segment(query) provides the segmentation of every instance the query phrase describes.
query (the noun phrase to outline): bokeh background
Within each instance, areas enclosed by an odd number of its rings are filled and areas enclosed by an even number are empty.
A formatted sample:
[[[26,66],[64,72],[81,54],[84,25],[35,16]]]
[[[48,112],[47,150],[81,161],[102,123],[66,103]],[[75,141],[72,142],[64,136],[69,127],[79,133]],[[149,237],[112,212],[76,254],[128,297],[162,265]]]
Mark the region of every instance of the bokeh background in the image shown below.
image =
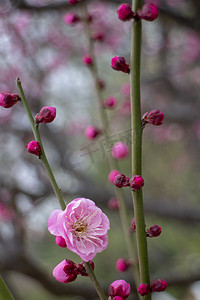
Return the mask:
[[[81,22],[69,27],[64,21],[65,14],[72,12],[81,17],[82,12],[82,2],[74,6],[65,1],[15,0],[0,0],[0,92],[17,93],[15,78],[20,76],[33,116],[45,105],[57,107],[57,117],[52,124],[41,126],[41,133],[48,159],[67,203],[78,196],[91,198],[109,216],[111,223],[108,249],[94,258],[96,275],[106,290],[115,279],[124,279],[131,282],[131,271],[120,273],[116,271],[115,264],[119,257],[128,258],[118,212],[108,208],[108,201],[113,195],[113,189],[107,178],[109,171],[107,161],[108,154],[115,142],[124,141],[130,146],[130,118],[129,75],[111,70],[110,63],[112,56],[124,56],[130,62],[130,46],[131,24],[121,22],[117,17],[116,10],[121,1],[87,1],[87,8],[92,17],[91,29],[93,34],[102,33],[103,39],[95,43],[95,51],[98,67],[99,78],[104,81],[103,98],[116,97],[117,105],[111,110],[107,111],[111,128],[110,147],[106,147],[103,135],[93,141],[88,141],[83,133],[88,125],[101,126],[93,79],[89,70],[82,62],[83,55],[87,54],[87,42],[83,27]],[[200,300],[200,240],[199,236],[200,224],[200,155],[200,106],[199,102],[200,82],[200,2],[196,0],[157,0],[152,2],[159,6],[159,18],[153,22],[143,22],[142,64],[141,80],[142,88],[142,113],[159,108],[165,115],[165,122],[161,127],[147,126],[144,131],[143,150],[144,203],[147,227],[158,223],[162,228],[162,234],[157,238],[148,240],[150,267],[152,279],[163,278],[168,282],[168,289],[164,294],[154,295],[154,299],[169,300]],[[52,275],[52,269],[62,260],[66,258],[79,262],[79,258],[66,249],[59,248],[47,229],[47,222],[50,212],[59,206],[44,170],[39,160],[28,153],[25,147],[33,137],[29,122],[22,105],[19,103],[10,109],[0,108],[0,272],[17,300],[96,299],[96,294],[88,278],[78,278],[76,282],[64,285],[57,282]],[[118,163],[120,171],[130,176],[130,157]],[[133,217],[131,196],[128,189],[125,194],[129,215],[128,223]],[[132,233],[133,243],[135,243],[134,233]]]

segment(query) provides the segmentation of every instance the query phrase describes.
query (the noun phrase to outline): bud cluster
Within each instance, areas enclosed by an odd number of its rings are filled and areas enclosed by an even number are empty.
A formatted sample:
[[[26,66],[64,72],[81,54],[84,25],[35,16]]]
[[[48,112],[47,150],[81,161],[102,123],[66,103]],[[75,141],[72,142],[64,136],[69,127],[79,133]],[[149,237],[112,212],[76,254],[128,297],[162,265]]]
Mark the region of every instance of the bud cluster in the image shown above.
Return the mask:
[[[132,19],[138,20],[139,19],[143,19],[147,21],[154,21],[158,16],[158,7],[153,4],[146,4],[139,10],[135,13],[132,10],[130,5],[128,4],[123,4],[121,5],[120,5],[117,11],[118,16],[121,21],[129,21]]]
[[[157,237],[161,234],[162,230],[162,228],[158,225],[154,224],[156,225],[152,225],[149,229],[146,230],[146,237],[151,237],[149,238]],[[130,223],[130,231],[135,232],[136,232],[136,225],[135,218],[133,218]],[[145,226],[146,228],[146,225]]]
[[[139,294],[142,296],[144,296],[150,294],[152,292],[160,292],[164,291],[167,287],[167,284],[165,280],[161,279],[159,279],[155,280],[155,281],[151,283],[151,287],[149,284],[143,283],[139,285],[138,290]]]
[[[76,280],[77,276],[79,275],[84,276],[88,276],[88,275],[83,262],[75,264],[73,261],[66,259],[59,264],[55,267],[53,271],[53,275],[56,279],[57,280],[63,283],[68,283]],[[94,263],[91,261],[89,261],[90,264],[92,268],[93,271],[94,269]]]
[[[143,178],[139,175],[135,175],[130,179],[123,174],[116,170],[112,170],[109,175],[109,181],[115,185],[116,186],[120,188],[124,187],[128,187],[129,186],[133,191],[137,191],[141,189],[140,188],[144,186],[144,182]]]

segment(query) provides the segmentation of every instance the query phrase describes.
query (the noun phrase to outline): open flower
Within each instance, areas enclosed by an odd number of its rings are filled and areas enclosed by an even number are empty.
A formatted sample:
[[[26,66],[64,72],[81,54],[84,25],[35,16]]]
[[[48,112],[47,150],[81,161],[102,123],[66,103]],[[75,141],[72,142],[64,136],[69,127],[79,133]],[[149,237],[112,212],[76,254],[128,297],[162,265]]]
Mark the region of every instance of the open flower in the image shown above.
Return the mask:
[[[102,251],[107,248],[108,242],[108,231],[110,227],[109,220],[105,214],[96,206],[94,202],[88,199],[82,198],[77,198],[69,203],[64,211],[60,210],[54,210],[51,214],[48,221],[48,228],[51,234],[63,237],[65,241],[68,248],[72,251],[76,253],[85,261],[90,261],[95,257],[97,253]]]

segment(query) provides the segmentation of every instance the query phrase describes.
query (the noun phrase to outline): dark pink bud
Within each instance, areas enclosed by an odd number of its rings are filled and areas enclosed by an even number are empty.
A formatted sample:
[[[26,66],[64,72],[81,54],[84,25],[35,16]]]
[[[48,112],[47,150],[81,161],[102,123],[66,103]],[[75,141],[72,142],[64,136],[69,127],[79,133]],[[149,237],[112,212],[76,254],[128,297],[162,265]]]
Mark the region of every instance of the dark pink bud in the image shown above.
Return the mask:
[[[93,63],[92,58],[91,57],[86,55],[86,57],[85,55],[82,59],[82,62],[86,65],[92,65]]]
[[[150,124],[158,126],[162,124],[163,124],[164,116],[164,114],[159,110],[153,110],[148,113],[147,111],[143,116],[142,119],[142,125],[145,126],[145,124],[149,123]]]
[[[109,295],[110,297],[115,299],[117,298],[113,298],[118,296],[121,297],[123,298],[121,299],[126,299],[130,294],[131,290],[130,288],[130,284],[123,280],[115,280],[109,287],[109,291],[108,289]]]
[[[117,11],[118,16],[120,20],[125,21],[129,21],[134,18],[134,12],[132,10],[130,5],[128,4],[124,4],[120,5]]]
[[[134,175],[130,180],[130,186],[133,190],[137,191],[142,187],[144,186],[144,182],[143,178],[139,175]]]
[[[121,173],[117,170],[115,169],[114,169],[112,170],[111,170],[108,176],[108,178],[109,182],[114,183],[115,176]]]
[[[56,108],[54,107],[50,107],[46,106],[42,108],[39,113],[35,116],[35,120],[37,124],[41,123],[43,124],[50,123],[55,119],[56,115]]]
[[[9,108],[11,107],[19,101],[21,100],[19,96],[20,95],[14,94],[4,93],[0,93],[0,106],[4,107],[5,108]]]
[[[80,274],[82,276],[88,276],[88,274],[86,270],[83,262],[76,264],[77,268],[77,274]],[[94,263],[91,261],[89,261],[89,263],[93,271],[94,271]]]
[[[86,138],[90,139],[91,140],[95,139],[101,132],[99,129],[94,127],[90,125],[90,126],[87,127],[85,131],[85,134]]]
[[[130,229],[132,232],[136,232],[136,225],[135,218],[133,218],[130,223]]]
[[[116,56],[117,57],[113,57],[111,61],[111,66],[114,70],[119,71],[123,71],[121,72],[128,73],[129,75],[130,71],[130,67],[127,63],[126,65],[126,61],[124,57],[120,57]]]
[[[28,152],[32,154],[34,154],[39,157],[40,157],[41,153],[41,149],[40,144],[36,141],[31,141],[26,147]]]
[[[129,178],[128,178],[123,174],[119,173],[121,174],[116,175],[114,178],[114,182],[113,182],[115,186],[119,187],[120,188],[125,187],[129,185]]]
[[[151,288],[153,292],[159,292],[164,291],[167,287],[167,282],[165,280],[161,279],[159,279],[155,280],[155,281],[151,283]]]
[[[119,258],[116,263],[116,270],[120,272],[124,272],[129,268],[131,264],[130,261],[126,260],[122,258]]]
[[[115,106],[116,102],[116,98],[114,97],[110,97],[106,99],[103,103],[103,107],[106,108],[113,108],[111,107]]]
[[[69,25],[73,25],[80,21],[80,18],[76,15],[73,13],[69,13],[64,16],[64,20],[65,24]]]
[[[110,199],[109,198],[108,205],[109,209],[115,211],[119,209],[119,204],[117,198],[113,197]]]
[[[158,225],[153,225],[147,230],[146,235],[149,237],[157,237],[161,234],[162,230],[160,226]]]
[[[145,284],[143,283],[139,285],[138,290],[139,294],[142,296],[148,295],[150,292],[150,288],[149,284]]]
[[[63,248],[67,247],[65,240],[62,236],[56,236],[56,244],[61,247]]]
[[[112,156],[116,159],[122,159],[127,157],[129,153],[129,149],[127,145],[123,142],[118,142],[116,143],[115,143],[112,149]]]
[[[137,13],[137,14],[139,18],[149,21],[154,21],[158,16],[158,10],[157,6],[156,6],[153,4],[145,4],[140,11],[139,9]]]

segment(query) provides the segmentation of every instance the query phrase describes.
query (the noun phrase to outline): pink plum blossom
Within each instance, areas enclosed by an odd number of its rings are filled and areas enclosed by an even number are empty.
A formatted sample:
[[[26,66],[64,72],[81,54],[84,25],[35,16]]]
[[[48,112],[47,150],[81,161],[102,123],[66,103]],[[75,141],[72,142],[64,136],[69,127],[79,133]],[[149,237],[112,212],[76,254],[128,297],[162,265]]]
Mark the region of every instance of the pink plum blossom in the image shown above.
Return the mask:
[[[63,237],[69,250],[70,250],[76,253],[85,261],[90,261],[95,257],[97,253],[101,252],[107,248],[108,242],[108,231],[110,227],[109,220],[105,214],[96,206],[94,202],[88,199],[82,198],[77,198],[69,203],[64,211],[58,209],[53,211],[50,216],[48,222],[48,228],[51,234]]]
[[[130,180],[130,186],[133,190],[137,191],[142,187],[144,186],[144,182],[143,178],[139,175],[134,175]]]

